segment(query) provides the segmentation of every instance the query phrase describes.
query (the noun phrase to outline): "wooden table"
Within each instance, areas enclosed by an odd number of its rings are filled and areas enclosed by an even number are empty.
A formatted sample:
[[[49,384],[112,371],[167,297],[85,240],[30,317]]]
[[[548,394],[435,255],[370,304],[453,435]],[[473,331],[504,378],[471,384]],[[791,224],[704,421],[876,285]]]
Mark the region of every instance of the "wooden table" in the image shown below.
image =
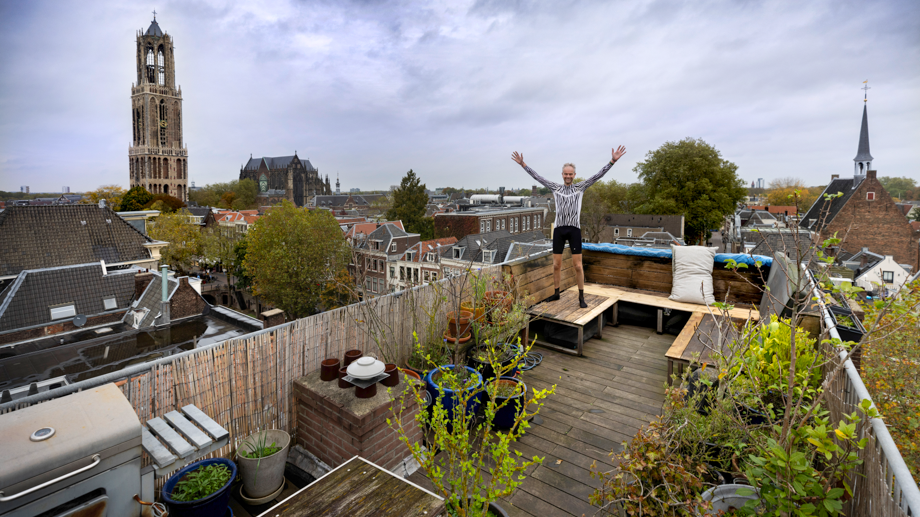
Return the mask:
[[[576,349],[570,349],[537,339],[536,343],[542,346],[566,353],[582,356],[584,337],[584,327],[597,319],[597,333],[600,338],[605,323],[603,314],[605,310],[615,303],[616,299],[585,293],[585,301],[589,308],[582,309],[579,304],[577,289],[573,288],[560,293],[560,301],[542,302],[531,307],[526,313],[534,319],[538,318],[556,324],[577,328],[577,334]]]
[[[442,498],[356,455],[349,460],[262,514],[260,517],[332,517],[336,516],[353,517],[428,517],[446,516],[445,505]]]

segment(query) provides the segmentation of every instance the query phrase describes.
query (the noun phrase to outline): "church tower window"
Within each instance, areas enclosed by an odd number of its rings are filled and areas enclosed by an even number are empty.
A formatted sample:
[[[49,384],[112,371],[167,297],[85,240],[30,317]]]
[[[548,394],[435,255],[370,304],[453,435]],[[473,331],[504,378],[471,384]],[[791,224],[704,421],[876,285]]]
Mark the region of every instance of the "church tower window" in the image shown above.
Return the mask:
[[[167,108],[165,100],[161,100],[159,106],[159,120],[160,146],[164,148],[167,144]]]
[[[165,85],[165,60],[162,46],[160,46],[158,50],[157,60],[158,70],[158,85]]]
[[[153,51],[153,47],[147,47],[146,60],[147,82],[151,83],[155,82],[154,78],[155,70],[155,60]]]

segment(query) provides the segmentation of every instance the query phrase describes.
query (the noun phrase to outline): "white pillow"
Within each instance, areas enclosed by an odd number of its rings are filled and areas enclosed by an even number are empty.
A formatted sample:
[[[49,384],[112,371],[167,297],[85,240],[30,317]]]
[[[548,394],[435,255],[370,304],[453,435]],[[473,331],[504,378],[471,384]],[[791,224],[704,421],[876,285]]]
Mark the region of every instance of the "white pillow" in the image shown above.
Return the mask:
[[[672,288],[670,299],[675,301],[708,305],[714,303],[712,274],[717,248],[700,246],[672,246],[672,269],[673,273]]]

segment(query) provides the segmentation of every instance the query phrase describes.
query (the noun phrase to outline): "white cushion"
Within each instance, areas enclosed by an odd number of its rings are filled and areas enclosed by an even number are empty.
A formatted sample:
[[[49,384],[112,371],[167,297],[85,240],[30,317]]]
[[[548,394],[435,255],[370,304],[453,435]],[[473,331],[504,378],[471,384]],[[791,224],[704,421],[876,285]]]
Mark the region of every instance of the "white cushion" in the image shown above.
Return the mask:
[[[673,273],[672,288],[670,299],[675,301],[708,305],[714,303],[712,274],[717,248],[700,246],[672,246],[672,269]]]

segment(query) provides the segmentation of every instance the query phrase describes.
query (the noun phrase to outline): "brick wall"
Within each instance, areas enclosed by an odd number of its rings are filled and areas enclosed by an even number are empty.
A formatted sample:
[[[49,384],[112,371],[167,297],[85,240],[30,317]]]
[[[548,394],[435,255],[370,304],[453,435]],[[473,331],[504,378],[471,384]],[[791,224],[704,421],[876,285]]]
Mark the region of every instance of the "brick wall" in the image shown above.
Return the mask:
[[[382,403],[373,410],[359,417],[339,402],[320,394],[311,387],[318,380],[319,372],[315,372],[294,382],[295,407],[297,412],[295,443],[303,447],[333,468],[357,455],[387,470],[392,470],[410,455],[407,447],[399,439],[399,435],[387,424],[386,419],[393,416],[391,409],[393,402],[386,393],[386,387],[378,386],[378,395],[373,400],[380,399]],[[407,435],[412,443],[418,443],[422,436],[421,431],[414,422],[419,409],[414,399],[402,413],[402,423],[409,431]],[[353,396],[354,389],[340,390],[335,382],[323,383],[322,388],[331,388]],[[394,391],[407,387],[402,382]]]
[[[153,278],[153,274],[149,272],[139,273],[135,275],[135,287],[134,300],[139,299],[147,287],[151,282]]]
[[[892,255],[899,264],[910,264],[916,272],[918,268],[918,241],[920,241],[920,231],[915,231],[894,201],[875,176],[875,170],[870,172],[846,204],[833,219],[822,234],[823,240],[837,232],[839,237],[846,235],[844,243],[840,246],[849,251],[855,252],[866,246],[872,252],[886,255]],[[876,198],[871,201],[867,200],[867,192],[874,192]]]
[[[440,217],[436,214],[434,218],[435,234],[436,238],[456,237],[459,240],[468,235],[480,233],[479,228],[479,218],[475,216],[442,216]]]
[[[179,279],[179,287],[170,299],[170,319],[175,320],[187,317],[201,314],[207,304],[199,294],[190,285],[186,276]]]

